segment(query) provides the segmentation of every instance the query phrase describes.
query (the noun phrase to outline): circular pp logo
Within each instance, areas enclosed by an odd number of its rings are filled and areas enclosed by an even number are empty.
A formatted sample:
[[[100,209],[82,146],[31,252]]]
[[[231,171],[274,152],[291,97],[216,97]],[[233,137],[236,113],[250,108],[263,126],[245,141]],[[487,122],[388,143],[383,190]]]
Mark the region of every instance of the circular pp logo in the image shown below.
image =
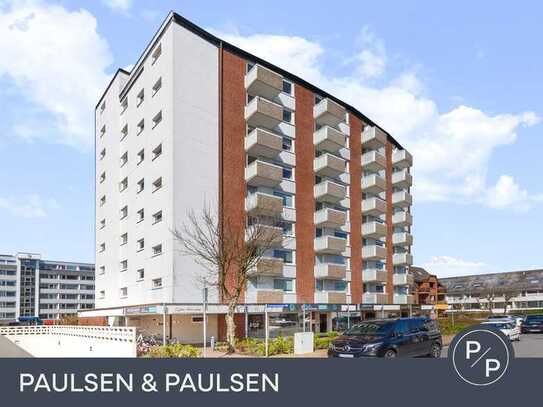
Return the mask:
[[[455,337],[453,342],[449,351],[449,357],[452,361],[455,370],[462,380],[470,384],[477,386],[485,386],[493,384],[503,377],[509,366],[510,360],[514,355],[510,342],[502,333],[496,330],[479,325],[479,326],[466,330]]]

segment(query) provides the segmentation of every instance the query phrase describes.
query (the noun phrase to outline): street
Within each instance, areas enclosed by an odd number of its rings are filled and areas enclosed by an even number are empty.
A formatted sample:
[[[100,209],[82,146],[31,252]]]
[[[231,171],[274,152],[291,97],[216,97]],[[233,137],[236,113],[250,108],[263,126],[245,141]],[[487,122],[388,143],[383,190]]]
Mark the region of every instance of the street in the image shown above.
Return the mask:
[[[521,340],[517,342],[513,342],[513,346],[515,354],[515,357],[543,357],[543,334],[521,334]],[[443,348],[442,357],[447,357],[448,346]]]

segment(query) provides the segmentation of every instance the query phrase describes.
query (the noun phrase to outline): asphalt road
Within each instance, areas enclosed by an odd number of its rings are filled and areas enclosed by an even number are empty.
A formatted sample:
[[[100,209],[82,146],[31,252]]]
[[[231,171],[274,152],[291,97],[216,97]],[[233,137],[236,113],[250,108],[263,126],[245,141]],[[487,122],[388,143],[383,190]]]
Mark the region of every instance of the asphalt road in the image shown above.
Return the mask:
[[[543,358],[543,334],[521,334],[521,340],[513,342],[513,346],[515,354],[515,357],[536,357]],[[442,357],[447,357],[448,347],[444,347],[442,353]]]
[[[4,336],[0,336],[0,358],[12,358],[33,357],[31,355],[16,345]]]

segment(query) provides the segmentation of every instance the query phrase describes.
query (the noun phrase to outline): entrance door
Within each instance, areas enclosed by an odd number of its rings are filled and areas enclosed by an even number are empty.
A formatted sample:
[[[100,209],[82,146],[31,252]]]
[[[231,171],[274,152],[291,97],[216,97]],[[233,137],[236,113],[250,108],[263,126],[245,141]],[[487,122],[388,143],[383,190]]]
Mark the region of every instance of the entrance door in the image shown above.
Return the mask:
[[[328,331],[327,320],[328,322],[327,314],[321,313],[320,314],[320,331],[321,333],[325,332],[329,332]]]

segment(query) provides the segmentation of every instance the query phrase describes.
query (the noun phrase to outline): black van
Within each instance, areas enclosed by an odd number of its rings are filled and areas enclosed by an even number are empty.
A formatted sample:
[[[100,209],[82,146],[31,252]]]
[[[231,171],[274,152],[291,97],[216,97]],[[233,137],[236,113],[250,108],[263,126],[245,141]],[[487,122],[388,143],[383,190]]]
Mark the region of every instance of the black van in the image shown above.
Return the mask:
[[[415,317],[413,318],[405,318],[365,321],[355,325],[334,340],[330,345],[328,352],[328,357],[341,357],[345,358],[366,357],[382,357],[386,358],[428,356],[438,359],[441,355],[442,339],[437,322],[427,317]]]

